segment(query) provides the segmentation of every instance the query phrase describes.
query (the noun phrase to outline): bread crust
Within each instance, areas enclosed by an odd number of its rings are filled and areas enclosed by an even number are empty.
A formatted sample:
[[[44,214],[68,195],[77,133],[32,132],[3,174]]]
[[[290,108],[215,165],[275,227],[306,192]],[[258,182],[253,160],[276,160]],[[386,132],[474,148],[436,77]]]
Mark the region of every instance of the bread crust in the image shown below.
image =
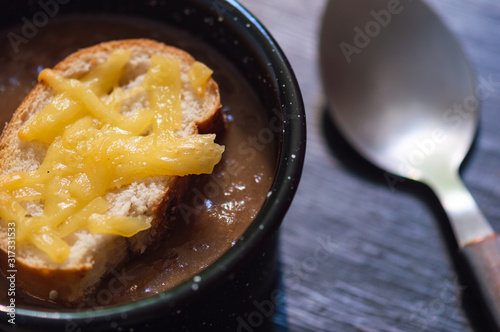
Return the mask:
[[[174,218],[175,209],[190,187],[191,176],[184,177],[168,177],[161,196],[156,198],[150,212],[154,215],[151,228],[141,232],[130,238],[125,238],[111,235],[101,236],[102,247],[94,248],[95,255],[85,262],[64,265],[50,264],[45,266],[23,256],[23,251],[16,253],[16,284],[31,295],[44,300],[53,301],[63,304],[71,304],[92,292],[102,277],[124,264],[135,255],[143,253],[146,249],[155,247],[165,237]],[[192,64],[195,60],[190,54],[178,49],[149,39],[135,39],[106,42],[73,53],[56,65],[53,69],[65,77],[78,78],[90,70],[95,64],[97,59],[103,60],[114,50],[119,48],[132,50],[131,60],[136,56],[149,57],[153,54],[161,54],[176,57],[186,64]],[[39,82],[24,99],[0,137],[0,176],[18,170],[20,150],[28,147],[30,151],[46,150],[45,144],[38,142],[21,142],[17,136],[17,132],[29,119],[46,105],[56,93],[44,82]],[[210,133],[221,134],[224,130],[224,116],[221,110],[218,84],[211,78],[207,84],[207,91],[203,103],[203,113],[187,123],[182,123],[187,134]],[[5,273],[7,269],[7,221],[0,220],[0,267]],[[32,171],[39,165],[30,165]]]

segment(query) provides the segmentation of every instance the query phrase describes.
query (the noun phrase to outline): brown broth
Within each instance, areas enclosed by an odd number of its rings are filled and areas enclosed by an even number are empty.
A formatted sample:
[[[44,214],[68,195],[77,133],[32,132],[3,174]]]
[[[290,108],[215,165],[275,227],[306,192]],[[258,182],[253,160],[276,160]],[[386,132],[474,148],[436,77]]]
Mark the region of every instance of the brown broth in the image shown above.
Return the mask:
[[[194,185],[179,210],[175,227],[159,248],[134,259],[124,267],[116,271],[105,280],[95,294],[84,303],[79,304],[79,308],[97,307],[127,302],[162,292],[194,276],[217,259],[233,245],[247,228],[259,210],[270,187],[275,167],[275,144],[269,140],[259,142],[259,130],[270,126],[263,107],[242,75],[211,47],[181,31],[175,30],[159,23],[128,18],[110,17],[73,16],[53,20],[25,45],[19,45],[19,52],[15,52],[5,35],[9,30],[0,35],[0,46],[3,51],[0,57],[0,97],[2,101],[1,122],[8,121],[20,102],[36,83],[37,75],[42,68],[51,67],[65,57],[78,49],[109,40],[131,38],[149,38],[182,48],[214,69],[214,77],[220,86],[223,109],[229,121],[228,129],[219,142],[227,147],[222,160],[211,175],[196,176]],[[57,305],[40,301],[18,291],[16,301],[17,307],[61,308]],[[7,283],[4,275],[0,281],[0,303],[7,303]]]

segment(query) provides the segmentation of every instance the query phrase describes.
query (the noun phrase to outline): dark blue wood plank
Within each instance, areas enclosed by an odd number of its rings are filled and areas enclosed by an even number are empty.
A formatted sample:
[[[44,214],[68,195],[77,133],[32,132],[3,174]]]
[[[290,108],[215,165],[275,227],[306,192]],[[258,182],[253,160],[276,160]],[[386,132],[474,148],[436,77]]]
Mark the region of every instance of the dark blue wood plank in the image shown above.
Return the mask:
[[[408,181],[390,185],[382,172],[369,165],[345,144],[325,114],[324,98],[318,73],[318,32],[325,0],[241,0],[243,4],[267,27],[287,54],[300,83],[308,115],[308,149],[303,178],[298,194],[283,224],[281,250],[282,272],[281,283],[287,298],[274,317],[276,331],[486,331],[480,308],[461,276],[453,239],[444,214],[430,190]],[[495,229],[500,229],[500,93],[500,4],[490,0],[426,0],[459,40],[477,73],[478,81],[490,81],[491,94],[482,103],[481,128],[475,146],[462,170],[464,180]]]

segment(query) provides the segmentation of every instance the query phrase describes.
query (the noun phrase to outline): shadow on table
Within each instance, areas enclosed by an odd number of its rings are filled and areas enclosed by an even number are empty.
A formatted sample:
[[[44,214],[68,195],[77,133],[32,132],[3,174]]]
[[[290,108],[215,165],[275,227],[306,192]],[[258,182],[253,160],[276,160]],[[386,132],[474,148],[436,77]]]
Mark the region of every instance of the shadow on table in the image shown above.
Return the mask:
[[[341,162],[349,172],[372,183],[387,187],[388,181],[392,181],[392,184],[397,186],[398,191],[406,193],[427,204],[433,213],[440,226],[442,237],[448,248],[448,254],[457,272],[460,284],[465,285],[469,285],[467,274],[461,261],[461,257],[458,252],[458,247],[454,238],[453,232],[443,209],[434,193],[426,185],[410,180],[390,175],[385,171],[375,166],[362,157],[343,137],[331,118],[327,106],[322,109],[321,118],[321,131],[329,149],[333,156]],[[463,292],[462,303],[463,310],[474,330],[481,331],[488,331],[488,327],[485,321],[480,301],[475,296],[473,287],[467,286]],[[466,168],[468,162],[474,154],[476,144],[476,140],[474,140],[471,150],[464,161],[461,168]]]
[[[277,271],[274,278],[273,285],[270,290],[266,292],[264,296],[260,296],[259,298],[253,299],[251,310],[247,310],[245,314],[238,318],[238,325],[235,332],[287,332],[289,331],[287,319],[286,300],[285,289],[283,277],[283,265],[280,259],[278,259]]]

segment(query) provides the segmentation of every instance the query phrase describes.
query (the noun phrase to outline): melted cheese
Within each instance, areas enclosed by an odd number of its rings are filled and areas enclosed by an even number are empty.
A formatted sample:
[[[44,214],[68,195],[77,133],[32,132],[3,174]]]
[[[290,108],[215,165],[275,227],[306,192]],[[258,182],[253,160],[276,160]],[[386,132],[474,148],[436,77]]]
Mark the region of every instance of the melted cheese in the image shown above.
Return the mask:
[[[208,81],[212,75],[213,71],[208,67],[204,64],[200,62],[195,62],[188,71],[188,78],[193,86],[196,90],[200,98],[204,97],[206,90],[206,86]]]
[[[211,173],[214,167],[220,160],[225,147],[214,143],[215,135],[194,135],[183,137],[176,134],[181,127],[181,73],[179,60],[159,55],[153,55],[142,85],[126,93],[118,85],[130,56],[130,51],[115,50],[106,61],[98,65],[81,79],[65,78],[54,70],[44,69],[38,77],[51,86],[57,93],[48,105],[38,113],[19,131],[18,136],[22,141],[36,140],[49,144],[45,158],[37,171],[8,174],[0,178],[0,216],[3,220],[16,222],[16,239],[18,243],[29,241],[57,262],[63,262],[69,255],[71,248],[64,238],[80,229],[84,228],[95,234],[112,234],[129,237],[151,226],[151,216],[121,216],[107,214],[109,206],[104,197],[109,190],[132,183],[141,178],[163,175],[180,176],[194,174]],[[213,72],[205,65],[195,62],[188,72],[189,81],[200,97],[204,96],[207,82]],[[121,106],[123,101],[146,91],[150,107],[126,115]],[[42,201],[44,214],[36,216],[29,215],[22,203],[28,201]]]

